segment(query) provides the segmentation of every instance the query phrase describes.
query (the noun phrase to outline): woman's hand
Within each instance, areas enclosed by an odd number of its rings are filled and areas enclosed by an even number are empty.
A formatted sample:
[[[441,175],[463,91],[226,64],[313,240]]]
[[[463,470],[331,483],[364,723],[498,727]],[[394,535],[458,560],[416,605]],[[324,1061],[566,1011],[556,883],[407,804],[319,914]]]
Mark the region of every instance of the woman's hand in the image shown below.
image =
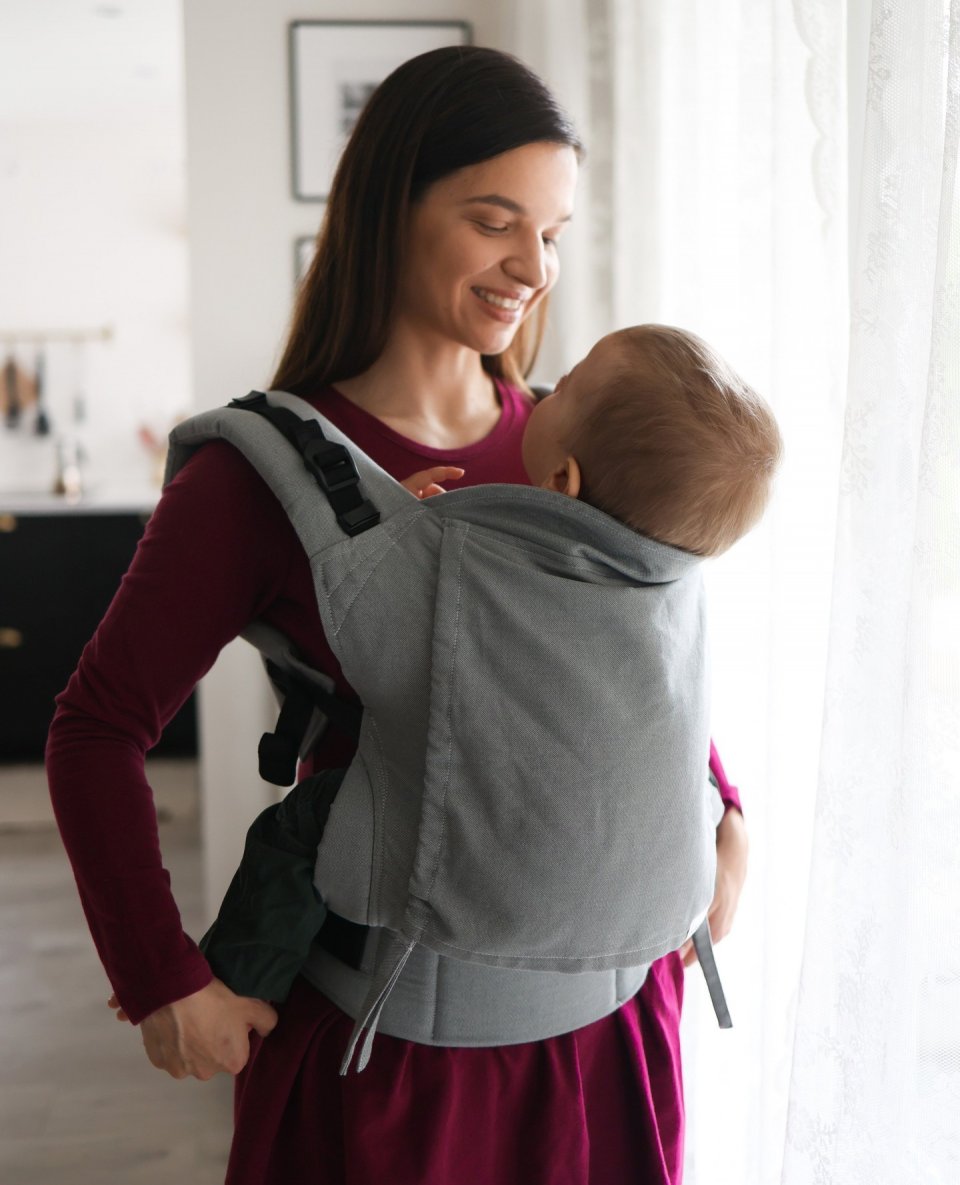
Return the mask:
[[[718,942],[727,935],[732,927],[747,870],[748,842],[745,824],[741,812],[734,807],[728,807],[717,829],[717,868],[715,894],[708,913],[708,918],[713,943]],[[690,966],[697,958],[691,939],[679,949],[685,966]]]
[[[249,1031],[254,1028],[261,1037],[266,1037],[277,1024],[277,1012],[263,1001],[235,995],[222,981],[216,979],[199,991],[159,1009],[145,1018],[139,1026],[147,1055],[152,1064],[178,1080],[190,1076],[206,1081],[219,1072],[238,1074],[245,1066],[249,1057]],[[117,1011],[117,1020],[128,1020],[114,994],[108,1004]]]
[[[462,477],[465,471],[461,467],[449,466],[440,466],[417,472],[401,482],[403,486],[416,496],[421,499],[445,492],[442,486],[436,483],[445,480],[456,480]]]

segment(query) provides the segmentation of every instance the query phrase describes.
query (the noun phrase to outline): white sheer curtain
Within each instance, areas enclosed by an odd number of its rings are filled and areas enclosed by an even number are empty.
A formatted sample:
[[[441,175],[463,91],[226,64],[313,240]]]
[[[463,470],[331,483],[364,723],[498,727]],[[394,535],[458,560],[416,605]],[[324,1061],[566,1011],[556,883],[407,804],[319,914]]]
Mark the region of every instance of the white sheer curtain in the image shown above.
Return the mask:
[[[960,903],[960,231],[957,155],[960,132],[960,2],[955,0],[876,1],[872,10],[861,178],[854,207],[850,358],[825,717],[784,1181],[960,1182]]]
[[[960,810],[948,783],[958,735],[957,407],[958,289],[956,0],[876,0],[870,32],[868,103],[851,93],[855,127],[866,118],[862,176],[847,177],[847,5],[831,0],[675,0],[525,0],[515,18],[513,48],[545,76],[578,120],[590,154],[540,374],[553,379],[611,327],[650,319],[680,324],[704,335],[774,404],[788,449],[774,504],[761,528],[710,568],[714,663],[714,735],[731,776],[742,786],[752,845],[750,874],[735,932],[717,951],[737,1027],[717,1032],[699,979],[690,974],[684,1033],[688,1116],[687,1184],[960,1181],[956,1166],[960,1026],[942,1005],[950,991],[960,1014],[949,911],[956,908]],[[848,216],[852,211],[857,265],[848,290]],[[919,1148],[926,1134],[927,1151],[910,1161],[893,1151]]]

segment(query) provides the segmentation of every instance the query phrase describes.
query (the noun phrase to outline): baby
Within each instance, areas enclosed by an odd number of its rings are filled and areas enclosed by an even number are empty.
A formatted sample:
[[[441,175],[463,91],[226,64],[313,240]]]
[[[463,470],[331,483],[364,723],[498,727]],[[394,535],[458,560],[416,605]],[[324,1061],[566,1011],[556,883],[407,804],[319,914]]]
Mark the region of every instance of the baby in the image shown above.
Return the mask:
[[[783,446],[771,409],[705,342],[687,331],[660,325],[641,325],[606,335],[533,409],[523,436],[523,463],[531,484],[589,502],[645,536],[699,555],[719,555],[754,526],[763,513]],[[443,492],[439,482],[459,479],[465,471],[455,467],[437,467],[414,474],[401,484],[421,498]]]
[[[648,324],[605,336],[533,409],[523,437],[523,464],[532,485],[588,502],[644,536],[697,555],[721,554],[757,522],[766,504],[781,449],[780,435],[769,407],[697,337],[676,329]],[[217,920],[200,944],[216,974],[236,991],[266,999],[283,1000],[328,912],[314,888],[314,860],[344,771],[335,769],[309,777],[258,818],[250,829],[247,850]],[[421,499],[444,491],[439,482],[463,476],[461,467],[439,466],[413,474],[402,484]]]

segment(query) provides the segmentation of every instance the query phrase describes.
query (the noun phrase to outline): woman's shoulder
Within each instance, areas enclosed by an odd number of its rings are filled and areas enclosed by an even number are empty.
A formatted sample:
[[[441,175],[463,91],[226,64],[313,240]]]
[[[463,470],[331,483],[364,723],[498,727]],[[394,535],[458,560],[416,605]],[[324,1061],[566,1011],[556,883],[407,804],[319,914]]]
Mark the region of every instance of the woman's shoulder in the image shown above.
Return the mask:
[[[267,584],[275,588],[278,574],[286,573],[299,542],[284,510],[264,479],[238,449],[226,441],[215,439],[201,445],[167,483],[144,538],[174,548],[177,553],[206,568],[211,557],[225,570],[244,572],[254,588]],[[271,575],[268,580],[254,574],[260,570]]]
[[[234,518],[245,513],[257,518],[273,504],[280,509],[266,482],[240,451],[226,440],[213,439],[198,447],[165,486],[160,505],[187,502],[195,504],[196,511],[215,516],[221,512]]]

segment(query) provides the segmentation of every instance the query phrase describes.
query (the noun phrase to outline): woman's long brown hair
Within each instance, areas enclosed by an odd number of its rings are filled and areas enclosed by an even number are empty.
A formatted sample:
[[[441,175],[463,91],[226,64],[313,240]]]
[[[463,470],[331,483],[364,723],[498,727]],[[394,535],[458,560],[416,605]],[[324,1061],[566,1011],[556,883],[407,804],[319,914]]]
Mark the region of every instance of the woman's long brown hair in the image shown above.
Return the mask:
[[[517,59],[493,49],[460,46],[433,50],[405,62],[380,85],[368,101],[345,148],[335,174],[313,261],[299,288],[286,345],[270,386],[302,395],[313,393],[330,383],[363,373],[377,360],[387,342],[409,209],[432,183],[442,177],[525,144],[545,141],[569,146],[581,157],[583,149],[569,120],[543,82]],[[523,323],[505,353],[483,357],[483,367],[490,374],[521,385],[534,363],[545,326],[546,300]]]

